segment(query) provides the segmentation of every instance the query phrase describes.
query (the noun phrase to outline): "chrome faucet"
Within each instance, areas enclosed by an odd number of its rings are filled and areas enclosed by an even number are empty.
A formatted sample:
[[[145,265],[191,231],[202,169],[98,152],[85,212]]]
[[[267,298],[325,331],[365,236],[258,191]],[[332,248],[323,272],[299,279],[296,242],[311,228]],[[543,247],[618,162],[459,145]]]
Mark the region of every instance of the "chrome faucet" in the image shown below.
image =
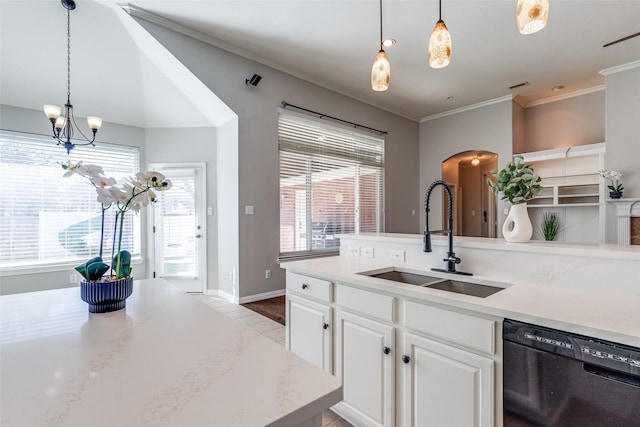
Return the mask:
[[[426,221],[424,235],[424,252],[432,252],[430,235],[434,232],[429,231],[429,222],[430,200],[431,194],[435,187],[439,186],[443,186],[448,195],[448,230],[441,230],[439,231],[448,233],[448,249],[447,256],[444,260],[446,264],[446,269],[441,269],[433,268],[430,270],[465,275],[473,275],[469,273],[457,271],[455,265],[461,262],[460,258],[456,257],[453,251],[453,197],[451,188],[447,183],[442,180],[437,180],[431,184],[427,191],[425,198],[425,209]]]

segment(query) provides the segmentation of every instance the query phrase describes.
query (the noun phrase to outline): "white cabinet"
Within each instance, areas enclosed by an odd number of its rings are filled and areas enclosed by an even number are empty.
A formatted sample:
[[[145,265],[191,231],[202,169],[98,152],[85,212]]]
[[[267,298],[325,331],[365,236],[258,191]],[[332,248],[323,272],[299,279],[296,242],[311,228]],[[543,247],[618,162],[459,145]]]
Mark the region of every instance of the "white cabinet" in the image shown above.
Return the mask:
[[[538,229],[545,212],[555,212],[560,218],[562,230],[557,240],[578,243],[601,243],[605,241],[605,203],[606,185],[597,172],[605,168],[605,143],[601,143],[542,151],[522,154],[526,163],[532,165],[536,174],[542,178],[543,193],[526,203],[534,228],[534,239],[543,239]]]
[[[332,310],[329,306],[313,302],[304,298],[289,294],[287,298],[286,315],[287,322],[286,331],[286,346],[289,350],[328,372],[333,374],[332,363],[333,352],[332,339]]]
[[[367,426],[382,426],[389,427],[395,425],[395,330],[392,326],[337,309],[336,314],[336,374],[343,382],[343,401],[335,407],[336,411],[358,425]]]
[[[402,375],[403,393],[403,426],[408,427],[492,427],[494,406],[494,361],[490,358],[481,356],[419,336],[407,333],[404,337],[403,359],[404,367]]]

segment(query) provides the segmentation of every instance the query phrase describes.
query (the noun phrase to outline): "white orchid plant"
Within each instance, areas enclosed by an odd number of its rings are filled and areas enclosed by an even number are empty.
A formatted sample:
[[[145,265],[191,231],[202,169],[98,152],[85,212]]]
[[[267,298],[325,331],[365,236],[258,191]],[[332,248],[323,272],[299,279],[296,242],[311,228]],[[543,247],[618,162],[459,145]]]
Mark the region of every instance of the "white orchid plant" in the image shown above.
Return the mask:
[[[622,175],[619,171],[613,170],[603,170],[598,172],[600,176],[601,176],[611,182],[611,185],[606,186],[613,192],[620,192],[624,189],[623,185],[618,183],[622,179]]]
[[[131,273],[131,254],[127,251],[121,249],[122,243],[124,219],[126,212],[130,210],[137,213],[142,209],[152,203],[156,202],[157,197],[155,191],[165,191],[171,188],[171,181],[159,172],[139,172],[133,177],[126,178],[123,184],[118,185],[115,178],[105,176],[103,168],[97,165],[85,164],[81,161],[75,164],[70,162],[61,165],[65,172],[63,177],[69,177],[76,174],[85,178],[96,188],[97,200],[101,205],[102,212],[101,235],[99,255],[74,268],[88,281],[99,281],[107,271],[111,270],[110,276],[115,277],[116,280],[128,277]],[[119,226],[116,251],[115,231],[111,257],[112,261],[111,266],[103,262],[102,256],[103,252],[105,212],[113,206],[117,211],[114,231]]]

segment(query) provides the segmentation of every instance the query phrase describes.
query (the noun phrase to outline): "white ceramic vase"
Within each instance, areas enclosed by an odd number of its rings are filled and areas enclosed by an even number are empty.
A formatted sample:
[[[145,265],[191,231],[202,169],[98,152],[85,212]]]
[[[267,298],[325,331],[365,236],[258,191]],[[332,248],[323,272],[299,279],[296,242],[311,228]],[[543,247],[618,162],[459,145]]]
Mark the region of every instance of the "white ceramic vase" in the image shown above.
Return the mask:
[[[509,212],[502,229],[505,240],[509,242],[514,242],[518,243],[527,242],[531,239],[533,232],[532,224],[529,217],[527,209],[527,203],[519,203],[511,206]]]

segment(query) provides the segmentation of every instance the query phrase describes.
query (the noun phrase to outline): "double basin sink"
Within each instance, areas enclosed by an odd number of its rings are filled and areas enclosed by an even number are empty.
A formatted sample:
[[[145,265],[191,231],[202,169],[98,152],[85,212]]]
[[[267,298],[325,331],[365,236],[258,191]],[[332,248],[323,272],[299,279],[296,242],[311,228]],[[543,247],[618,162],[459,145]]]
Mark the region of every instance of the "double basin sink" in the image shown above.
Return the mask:
[[[469,281],[455,280],[447,278],[430,276],[406,269],[401,269],[394,267],[390,267],[371,271],[359,272],[360,275],[413,285],[450,292],[484,298],[504,289],[508,285],[495,284],[497,285],[478,283]]]

